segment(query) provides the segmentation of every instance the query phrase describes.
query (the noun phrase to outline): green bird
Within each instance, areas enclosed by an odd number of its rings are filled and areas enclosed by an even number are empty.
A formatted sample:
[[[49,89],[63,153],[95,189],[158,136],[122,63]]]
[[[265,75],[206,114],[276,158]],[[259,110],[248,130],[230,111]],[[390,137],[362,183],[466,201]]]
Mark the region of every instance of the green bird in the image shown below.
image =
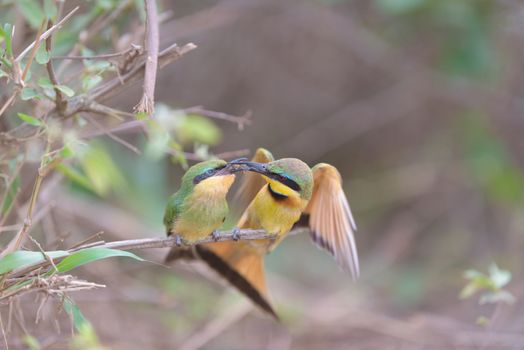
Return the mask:
[[[229,210],[226,198],[228,192],[235,179],[234,173],[248,169],[238,159],[229,163],[223,160],[209,160],[197,164],[189,168],[182,178],[181,186],[178,191],[169,198],[164,215],[164,223],[168,236],[175,235],[177,245],[181,245],[182,240],[187,243],[193,243],[205,238],[210,235],[216,235],[216,231],[224,222]],[[179,258],[192,257],[192,250],[178,247],[173,247],[164,261],[168,262]]]

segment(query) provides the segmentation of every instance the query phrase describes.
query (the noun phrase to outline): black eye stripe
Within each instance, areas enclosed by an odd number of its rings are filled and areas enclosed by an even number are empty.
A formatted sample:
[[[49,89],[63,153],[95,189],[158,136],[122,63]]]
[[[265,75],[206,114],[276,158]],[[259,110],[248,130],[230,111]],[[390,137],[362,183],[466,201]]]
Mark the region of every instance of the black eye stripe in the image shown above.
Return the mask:
[[[193,178],[193,182],[195,185],[204,180],[216,174],[216,172],[217,172],[225,167],[225,164],[224,166],[220,166],[216,168],[212,169],[210,169],[201,174],[198,175]]]
[[[300,191],[301,189],[301,187],[296,182],[285,176],[279,175],[277,175],[276,177],[276,181],[277,180],[288,187],[296,191]]]

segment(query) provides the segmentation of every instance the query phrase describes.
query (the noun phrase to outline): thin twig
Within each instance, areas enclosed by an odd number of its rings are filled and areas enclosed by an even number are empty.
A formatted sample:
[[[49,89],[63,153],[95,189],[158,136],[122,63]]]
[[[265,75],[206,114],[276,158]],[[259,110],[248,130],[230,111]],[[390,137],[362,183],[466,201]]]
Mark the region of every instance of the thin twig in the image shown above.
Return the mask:
[[[122,145],[138,155],[141,155],[142,153],[138,148],[126,141],[115,135],[109,131],[105,130],[104,126],[99,123],[92,118],[88,116],[85,116],[89,123],[93,124],[95,127],[101,131],[110,138],[116,142]]]
[[[20,62],[23,58],[35,45],[39,45],[41,41],[46,40],[52,33],[61,28],[64,23],[79,9],[79,5],[71,11],[61,20],[56,24],[42,34],[38,39],[34,41],[29,45],[16,57],[15,62]]]
[[[55,104],[57,112],[62,115],[67,106],[67,102],[65,101],[61,91],[56,87],[59,83],[53,68],[53,63],[51,59],[46,63],[46,67],[48,74],[49,78],[54,87],[55,95]],[[50,56],[52,49],[52,36],[50,36],[45,40],[46,46],[46,51]],[[48,29],[50,29],[53,24],[50,20],[48,24]]]
[[[41,25],[37,33],[35,41],[35,45],[33,45],[29,58],[27,61],[25,66],[19,83],[23,85],[26,76],[29,71],[30,67],[38,49],[40,45],[42,34],[47,25],[47,20],[43,20],[45,21],[42,21]]]
[[[219,119],[229,121],[237,124],[239,130],[243,130],[245,125],[250,125],[252,122],[252,111],[249,110],[241,116],[236,116],[228,114],[222,112],[218,112],[205,109],[201,106],[192,107],[182,110],[186,113],[193,113],[203,115],[210,118]]]
[[[135,107],[135,111],[146,113],[149,118],[154,114],[154,96],[158,63],[159,41],[159,27],[156,0],[144,0],[145,4],[146,20],[146,33],[145,46],[147,51],[147,55],[143,88],[143,94],[141,100]]]
[[[118,92],[123,87],[127,84],[137,80],[140,74],[145,68],[145,62],[142,62],[128,72],[118,77],[112,79],[106,83],[97,87],[88,93],[76,97],[70,100],[68,107],[68,111],[64,114],[70,116],[81,111],[89,112],[92,101],[102,97],[106,99]],[[187,53],[195,49],[197,46],[191,42],[179,48],[175,43],[162,51],[159,55],[159,68],[162,68],[168,64],[173,62],[180,58]]]
[[[138,49],[141,49],[141,47],[136,45],[133,45],[133,46],[123,51],[118,52],[110,54],[105,54],[89,56],[74,55],[66,56],[55,56],[50,59],[54,60],[101,60],[115,58],[126,55],[127,54]]]

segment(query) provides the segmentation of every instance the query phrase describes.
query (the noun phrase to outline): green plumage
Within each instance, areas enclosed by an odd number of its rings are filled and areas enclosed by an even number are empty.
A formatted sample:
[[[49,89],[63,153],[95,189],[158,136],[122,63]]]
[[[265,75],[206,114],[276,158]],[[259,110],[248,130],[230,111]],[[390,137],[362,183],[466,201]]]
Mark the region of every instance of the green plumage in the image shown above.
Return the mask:
[[[195,226],[208,224],[208,222],[217,220],[217,213],[219,221],[223,216],[223,208],[214,208],[209,206],[209,203],[205,203],[204,200],[200,200],[194,196],[195,189],[194,178],[218,167],[227,165],[224,160],[211,160],[202,162],[190,167],[182,178],[180,189],[169,198],[164,215],[164,223],[168,235],[171,234],[177,222],[181,220],[193,221]],[[225,209],[227,214],[227,202]]]

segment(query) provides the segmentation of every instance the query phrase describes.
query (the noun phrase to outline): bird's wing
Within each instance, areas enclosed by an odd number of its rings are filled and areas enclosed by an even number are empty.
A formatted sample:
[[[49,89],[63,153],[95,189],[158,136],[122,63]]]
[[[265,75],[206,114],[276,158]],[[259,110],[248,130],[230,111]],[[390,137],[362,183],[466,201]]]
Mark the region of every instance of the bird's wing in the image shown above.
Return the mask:
[[[234,197],[234,203],[235,212],[242,214],[266,182],[261,175],[252,172],[248,172],[243,174],[239,187]],[[273,155],[267,150],[263,148],[258,148],[253,157],[252,161],[260,163],[268,163],[274,161]]]
[[[354,234],[356,227],[349,204],[342,188],[342,180],[340,175],[336,168],[328,164],[320,163],[313,168],[314,184],[312,197],[304,213],[309,215],[309,225],[313,241],[319,246],[329,251],[335,258],[338,264],[345,270],[349,270],[355,280],[359,275],[359,264]]]

